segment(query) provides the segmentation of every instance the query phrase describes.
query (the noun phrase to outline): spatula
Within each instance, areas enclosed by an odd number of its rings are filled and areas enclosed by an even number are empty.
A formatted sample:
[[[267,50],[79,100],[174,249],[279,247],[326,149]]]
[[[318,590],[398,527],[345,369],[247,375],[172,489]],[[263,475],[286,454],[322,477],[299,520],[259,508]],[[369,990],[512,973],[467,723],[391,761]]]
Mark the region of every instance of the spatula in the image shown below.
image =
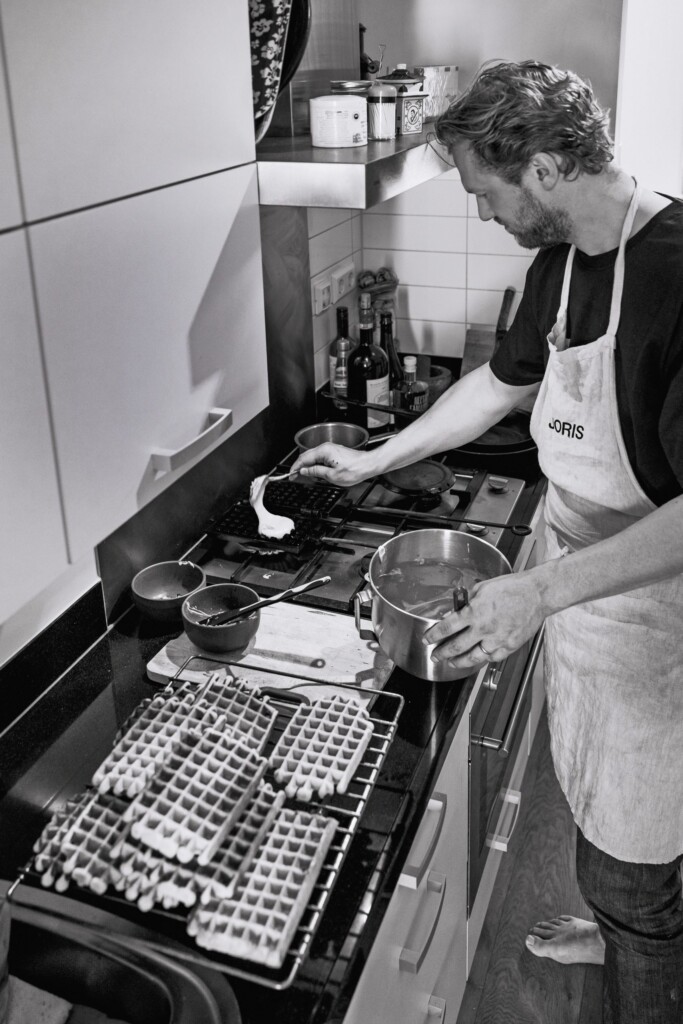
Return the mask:
[[[331,576],[325,576],[288,589],[280,593],[236,609],[215,613],[199,620],[199,624],[216,626],[227,624],[245,617],[262,608],[290,598],[296,595],[301,594],[331,582]]]

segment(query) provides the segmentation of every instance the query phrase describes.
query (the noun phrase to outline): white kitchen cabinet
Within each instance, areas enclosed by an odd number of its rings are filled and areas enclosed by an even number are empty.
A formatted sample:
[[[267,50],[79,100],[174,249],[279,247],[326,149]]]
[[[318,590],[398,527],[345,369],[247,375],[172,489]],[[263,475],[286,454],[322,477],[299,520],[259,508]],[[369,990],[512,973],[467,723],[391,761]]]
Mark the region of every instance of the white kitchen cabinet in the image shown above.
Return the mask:
[[[6,91],[2,50],[0,49],[0,205],[0,230],[17,226],[22,223],[22,216],[16,172],[15,156],[12,141],[8,100]]]
[[[3,539],[0,576],[0,624],[36,594],[67,566],[67,556],[37,328],[36,324],[25,233],[20,229],[0,236],[0,474],[0,527]]]
[[[434,787],[429,806],[407,859],[401,879],[394,892],[344,1020],[344,1024],[424,1024],[428,1021],[441,1024],[454,1019],[466,984],[467,940],[467,886],[468,800],[467,796],[468,718],[464,715]]]
[[[73,0],[0,0],[13,112],[16,126],[21,179],[29,222],[251,161],[255,157],[248,5],[242,0]]]
[[[217,444],[228,426],[233,433],[268,405],[263,285],[255,163],[33,226],[29,228],[69,544],[72,558],[93,547]]]

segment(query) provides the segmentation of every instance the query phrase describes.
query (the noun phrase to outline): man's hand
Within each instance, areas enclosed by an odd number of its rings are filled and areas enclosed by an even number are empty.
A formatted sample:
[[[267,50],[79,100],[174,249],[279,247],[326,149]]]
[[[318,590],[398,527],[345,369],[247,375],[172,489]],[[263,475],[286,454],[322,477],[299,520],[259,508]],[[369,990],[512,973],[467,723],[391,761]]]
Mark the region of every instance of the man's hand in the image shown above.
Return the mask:
[[[374,475],[370,452],[364,452],[328,442],[299,455],[291,469],[306,477],[316,478],[335,485],[348,487],[358,483]]]
[[[470,668],[486,661],[501,661],[519,648],[538,631],[546,616],[534,570],[502,576],[477,584],[470,593],[469,604],[460,611],[450,613],[424,633],[424,642],[439,644],[432,654],[433,660],[446,662],[458,669]]]

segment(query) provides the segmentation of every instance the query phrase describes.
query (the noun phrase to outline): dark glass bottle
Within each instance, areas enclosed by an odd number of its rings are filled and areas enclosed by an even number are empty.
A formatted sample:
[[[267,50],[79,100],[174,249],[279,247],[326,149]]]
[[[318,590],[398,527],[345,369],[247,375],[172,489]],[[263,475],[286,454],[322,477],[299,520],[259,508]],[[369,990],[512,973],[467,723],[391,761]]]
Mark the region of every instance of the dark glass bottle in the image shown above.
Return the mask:
[[[371,325],[360,329],[360,345],[349,357],[348,384],[348,397],[356,401],[389,406],[389,369],[387,357],[380,347],[373,343],[373,329]],[[350,417],[373,434],[379,433],[387,429],[391,414],[350,404],[349,409]]]
[[[389,373],[390,391],[393,393],[397,386],[404,378],[404,371],[397,353],[394,340],[393,329],[393,314],[390,312],[385,312],[381,314],[381,335],[380,346],[387,355],[389,367]]]
[[[349,335],[349,312],[347,306],[338,306],[336,309],[337,331],[336,337],[332,342],[329,351],[329,385],[332,392],[334,388],[335,371],[338,353],[339,342],[343,339],[349,343],[349,350],[353,347]]]

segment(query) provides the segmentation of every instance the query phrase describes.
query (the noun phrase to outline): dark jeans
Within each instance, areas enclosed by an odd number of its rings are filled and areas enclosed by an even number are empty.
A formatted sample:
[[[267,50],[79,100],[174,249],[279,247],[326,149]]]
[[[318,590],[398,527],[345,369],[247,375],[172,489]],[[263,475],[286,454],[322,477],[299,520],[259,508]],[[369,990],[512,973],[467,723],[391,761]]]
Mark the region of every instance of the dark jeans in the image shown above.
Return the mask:
[[[594,915],[606,944],[603,980],[603,1024],[683,1024],[683,910],[680,867],[683,856],[667,864],[639,864],[619,861],[596,849],[577,828],[577,879],[583,896]]]

